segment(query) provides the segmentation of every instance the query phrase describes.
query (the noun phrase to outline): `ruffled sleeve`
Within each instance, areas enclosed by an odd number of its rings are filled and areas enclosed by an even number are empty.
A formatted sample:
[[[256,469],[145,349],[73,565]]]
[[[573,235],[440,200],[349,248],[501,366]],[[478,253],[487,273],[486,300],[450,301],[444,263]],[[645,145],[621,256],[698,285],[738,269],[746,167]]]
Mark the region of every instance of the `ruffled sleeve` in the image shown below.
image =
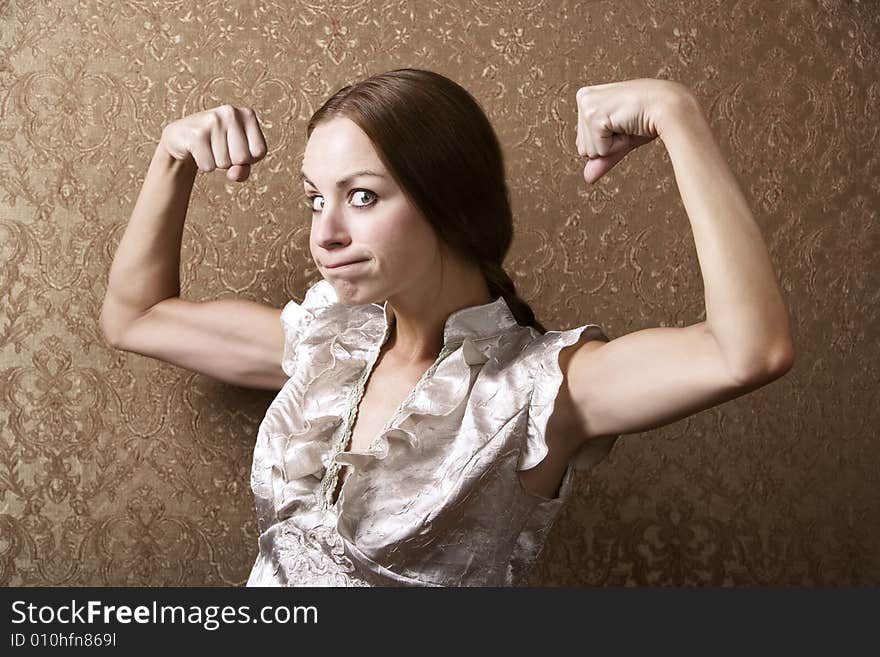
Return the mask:
[[[562,349],[578,342],[583,334],[588,335],[590,340],[610,341],[601,327],[595,324],[589,324],[564,331],[549,331],[535,340],[529,347],[530,364],[534,376],[532,392],[529,403],[526,440],[519,457],[516,470],[527,470],[539,464],[549,452],[545,434],[563,378],[563,374],[559,365],[559,355]],[[606,456],[617,437],[612,436],[588,441],[574,458],[572,464],[575,469],[587,469],[602,460]]]
[[[302,305],[292,300],[288,302],[282,310],[281,319],[284,331],[285,339],[282,357],[282,369],[288,377],[292,377],[294,371],[296,350],[301,340],[314,318],[323,310],[337,301],[337,297],[334,289],[328,281],[322,279],[307,290]]]

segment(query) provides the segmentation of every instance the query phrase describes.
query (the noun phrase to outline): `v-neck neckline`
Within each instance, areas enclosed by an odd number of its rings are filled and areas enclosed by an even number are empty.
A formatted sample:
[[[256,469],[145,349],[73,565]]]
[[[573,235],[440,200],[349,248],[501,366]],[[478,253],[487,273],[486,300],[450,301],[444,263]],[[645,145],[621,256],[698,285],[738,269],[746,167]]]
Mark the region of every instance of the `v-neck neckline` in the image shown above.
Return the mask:
[[[371,453],[378,440],[398,422],[405,409],[444,359],[454,352],[467,340],[479,340],[493,337],[510,329],[518,324],[504,297],[499,295],[491,302],[464,307],[452,312],[444,323],[443,347],[434,362],[423,374],[404,400],[397,407],[371,442],[366,452],[350,452],[350,445],[354,425],[365,390],[367,381],[373,370],[383,347],[387,342],[397,320],[389,302],[367,304],[363,306],[375,314],[375,320],[381,322],[376,331],[381,337],[372,347],[359,377],[347,392],[348,398],[346,413],[333,441],[332,456],[321,482],[321,503],[324,510],[332,509],[338,513],[340,504],[344,499],[344,489],[350,475],[339,485],[340,471],[347,466],[336,461],[338,454],[349,453],[362,455]],[[332,286],[325,278],[326,294],[339,301]]]
[[[361,455],[371,453],[376,443],[397,421],[420,389],[430,377],[442,361],[457,349],[460,343],[444,344],[439,355],[423,374],[404,399],[396,408],[373,439],[365,452],[352,452],[350,446],[354,426],[365,391],[367,382],[374,369],[382,348],[389,338],[394,323],[393,319],[389,322],[385,313],[385,328],[381,341],[373,348],[360,376],[349,393],[349,400],[345,421],[341,426],[339,436],[335,442],[333,456],[322,481],[322,500],[324,508],[338,509],[349,474],[340,486],[339,479],[342,469],[347,466],[336,461],[336,456],[343,453],[352,453]]]

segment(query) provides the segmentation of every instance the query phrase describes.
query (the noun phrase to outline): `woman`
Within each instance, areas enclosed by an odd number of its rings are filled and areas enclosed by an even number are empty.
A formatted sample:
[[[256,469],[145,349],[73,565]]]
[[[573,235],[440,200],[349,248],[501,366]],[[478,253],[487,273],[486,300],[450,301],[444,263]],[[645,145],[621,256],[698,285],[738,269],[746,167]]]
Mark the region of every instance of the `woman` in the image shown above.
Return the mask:
[[[761,234],[692,94],[679,83],[645,78],[578,89],[578,153],[587,158],[583,178],[592,185],[631,150],[661,136],[668,150],[693,231],[706,290],[706,320],[684,328],[651,328],[610,340],[596,324],[546,333],[501,266],[512,239],[512,219],[500,146],[481,107],[463,88],[438,73],[400,68],[340,89],[309,121],[301,175],[312,217],[309,249],[324,278],[309,289],[302,304],[291,302],[279,313],[248,302],[191,303],[180,300],[167,267],[164,282],[122,298],[123,263],[137,263],[134,230],[158,253],[161,225],[150,228],[148,215],[181,227],[195,170],[228,169],[228,178],[242,182],[267,149],[253,112],[224,107],[167,126],[143,188],[153,194],[152,205],[143,192],[113,266],[103,320],[106,334],[117,347],[165,359],[240,385],[281,388],[260,426],[251,475],[262,535],[248,585],[523,585],[570,488],[573,469],[591,467],[606,456],[618,436],[664,425],[736,397],[778,378],[792,366],[793,352],[786,313]],[[231,355],[217,364],[218,350]]]

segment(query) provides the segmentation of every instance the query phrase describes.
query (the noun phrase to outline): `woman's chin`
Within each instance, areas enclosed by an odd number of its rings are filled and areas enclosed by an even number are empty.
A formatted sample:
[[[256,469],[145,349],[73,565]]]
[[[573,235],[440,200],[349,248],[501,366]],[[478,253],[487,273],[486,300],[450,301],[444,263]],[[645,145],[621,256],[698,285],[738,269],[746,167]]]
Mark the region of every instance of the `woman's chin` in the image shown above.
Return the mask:
[[[324,279],[332,284],[335,291],[339,302],[348,305],[363,305],[376,302],[375,296],[365,285],[355,283],[349,280],[345,280],[332,277]]]

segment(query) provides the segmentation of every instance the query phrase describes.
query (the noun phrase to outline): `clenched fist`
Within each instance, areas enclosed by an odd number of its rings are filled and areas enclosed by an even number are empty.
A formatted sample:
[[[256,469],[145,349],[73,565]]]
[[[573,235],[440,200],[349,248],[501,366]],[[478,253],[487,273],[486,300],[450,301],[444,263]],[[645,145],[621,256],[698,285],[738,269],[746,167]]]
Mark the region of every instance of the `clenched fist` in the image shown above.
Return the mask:
[[[658,123],[671,104],[691,93],[678,82],[657,79],[644,78],[582,87],[575,93],[578,113],[576,145],[579,155],[588,158],[583,174],[586,182],[593,184],[613,167],[631,151],[655,139],[659,134]]]
[[[249,177],[251,165],[264,158],[268,151],[265,139],[253,110],[249,108],[237,108],[227,105],[190,115],[169,124],[163,129],[160,145],[176,160],[193,160],[200,171],[209,172],[217,168],[228,170],[226,176],[230,181],[243,182]]]

